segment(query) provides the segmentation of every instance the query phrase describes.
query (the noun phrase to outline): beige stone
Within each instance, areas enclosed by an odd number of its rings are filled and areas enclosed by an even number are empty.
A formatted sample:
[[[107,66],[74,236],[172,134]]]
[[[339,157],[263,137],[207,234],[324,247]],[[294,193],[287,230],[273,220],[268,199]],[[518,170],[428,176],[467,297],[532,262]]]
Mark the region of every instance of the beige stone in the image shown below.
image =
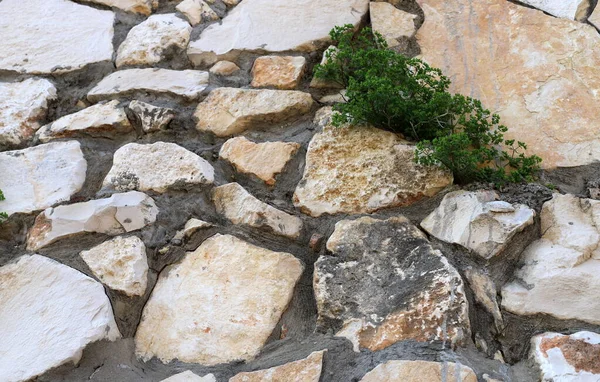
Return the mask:
[[[240,0],[222,0],[226,5],[230,7],[238,5]]]
[[[307,382],[319,382],[321,376],[323,356],[325,351],[318,351],[310,354],[307,358],[267,369],[253,372],[246,372],[240,373],[229,379],[229,382]]]
[[[409,361],[400,361],[393,360],[379,365],[363,377],[360,382],[445,382],[449,381],[464,382],[477,382],[477,377],[471,368],[459,364],[447,362]]]
[[[165,363],[175,359],[184,362],[211,365],[241,360],[251,360],[257,355],[270,335],[291,300],[295,286],[303,271],[303,264],[291,254],[275,252],[255,246],[229,235],[217,234],[204,242],[196,251],[188,253],[181,262],[163,270],[148,302],[144,309],[141,321],[135,336],[136,354],[144,360],[156,357]]]
[[[475,299],[493,316],[496,328],[498,332],[501,332],[504,327],[503,317],[497,301],[497,289],[494,283],[487,274],[476,268],[469,268],[464,271],[467,280],[474,294]]]
[[[123,11],[140,14],[148,16],[157,8],[159,4],[159,0],[85,0],[86,2],[104,5],[119,9]]]
[[[205,100],[197,106],[194,116],[198,121],[197,130],[211,132],[220,137],[235,135],[258,125],[280,123],[308,112],[311,108],[313,103],[312,96],[308,93],[297,91],[269,90],[267,89],[255,90],[230,88],[218,88],[213,90]]]
[[[221,148],[219,154],[220,158],[228,161],[240,172],[253,174],[254,175],[269,185],[274,185],[276,175],[282,172],[286,165],[300,148],[300,144],[291,142],[271,142],[255,143],[243,137],[235,137],[225,142]]]
[[[264,56],[256,59],[252,69],[252,74],[253,78],[251,84],[252,87],[272,87],[284,90],[289,90],[297,88],[304,72],[306,60],[303,56]]]
[[[183,14],[188,20],[193,27],[203,21],[213,21],[221,19],[204,0],[185,0],[177,5],[176,9]]]
[[[224,76],[228,76],[240,70],[239,66],[232,62],[228,61],[219,61],[210,68],[210,73],[217,75]]]
[[[199,230],[204,229],[210,228],[214,226],[213,224],[196,218],[192,218],[186,222],[183,229],[177,232],[173,238],[173,240],[183,240],[189,237]]]
[[[389,47],[392,48],[399,45],[398,38],[410,38],[415,35],[416,30],[414,22],[417,16],[401,10],[386,2],[370,2],[370,16],[373,30],[380,33],[385,39]]]
[[[523,3],[541,10],[557,17],[565,18],[573,20],[584,21],[591,4],[590,0],[520,0]]]
[[[600,160],[600,113],[596,112],[600,99],[600,72],[596,69],[600,58],[600,36],[594,28],[588,25],[546,15],[540,11],[503,0],[470,1],[466,0],[441,1],[435,0],[418,0],[425,14],[425,22],[416,34],[424,60],[443,71],[452,81],[451,92],[457,92],[480,99],[485,107],[501,115],[501,121],[510,129],[505,136],[526,142],[530,152],[543,157],[543,168],[568,167],[588,164]]]
[[[592,13],[589,17],[587,21],[597,28],[600,28],[600,7],[596,6]]]

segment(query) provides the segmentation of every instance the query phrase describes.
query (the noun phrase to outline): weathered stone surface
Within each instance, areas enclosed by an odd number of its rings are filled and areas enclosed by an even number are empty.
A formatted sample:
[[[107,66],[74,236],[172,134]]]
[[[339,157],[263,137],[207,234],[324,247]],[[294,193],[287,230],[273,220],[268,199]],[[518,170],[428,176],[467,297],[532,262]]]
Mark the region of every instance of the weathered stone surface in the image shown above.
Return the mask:
[[[477,382],[477,377],[473,370],[466,366],[448,362],[409,361],[399,360],[393,360],[379,365],[363,377],[360,382],[393,382],[397,381],[408,382],[447,382],[451,381],[462,382]]]
[[[202,0],[185,0],[177,5],[176,9],[183,14],[188,20],[193,27],[203,21],[213,21],[221,19],[208,4]]]
[[[307,358],[267,369],[253,372],[246,372],[240,373],[229,379],[229,382],[276,382],[280,381],[293,382],[319,382],[321,374],[322,368],[323,355],[325,351],[318,351],[310,354]]]
[[[152,144],[144,144],[130,143],[123,146],[116,151],[114,155],[112,168],[106,176],[103,183],[103,189],[108,190],[124,191],[131,190],[163,192],[170,188],[179,188],[202,184],[211,184],[214,180],[214,169],[207,161],[194,153],[174,143],[157,142]]]
[[[383,349],[399,341],[411,339],[419,341],[440,340],[450,344],[461,344],[471,335],[468,314],[468,302],[464,292],[463,282],[459,274],[438,250],[434,250],[424,235],[403,216],[382,220],[364,217],[352,221],[344,220],[337,223],[334,231],[327,243],[327,249],[334,254],[322,256],[316,261],[313,282],[320,326],[328,328],[334,323],[343,325],[342,332],[337,334],[348,338],[358,347],[376,351]]]
[[[79,362],[85,347],[90,343],[105,339],[113,341],[120,337],[114,318],[110,302],[101,284],[79,272],[48,258],[37,255],[20,257],[14,262],[0,268],[0,363],[0,381],[26,381],[62,364]]]
[[[368,10],[368,0],[304,0],[296,2],[285,0],[244,0],[227,15],[220,24],[213,24],[203,31],[198,40],[191,42],[188,48],[188,56],[195,65],[210,65],[221,59],[234,60],[242,51],[259,52],[279,52],[290,51],[309,52],[319,49],[330,41],[328,33],[334,26],[348,24],[358,25]]]
[[[596,381],[600,380],[600,365],[598,361],[600,354],[600,335],[596,333],[587,331],[581,331],[569,336],[557,333],[546,333],[533,337],[531,341],[531,356],[540,369],[540,380],[546,382],[573,382]]]
[[[217,187],[213,191],[213,199],[217,212],[224,215],[228,219],[235,224],[246,225],[251,227],[269,230],[276,234],[293,238],[299,237],[302,229],[302,221],[297,217],[290,215],[275,208],[261,201],[253,196],[237,183],[231,183]]]
[[[113,12],[96,9],[65,0],[3,0],[0,4],[0,52],[6,52],[0,56],[0,70],[39,74],[44,73],[62,73],[77,70],[88,64],[104,61],[111,61],[113,53],[112,41],[114,16]]]
[[[504,326],[502,314],[497,301],[497,290],[495,285],[488,275],[475,268],[469,268],[465,270],[465,276],[474,294],[475,298],[493,317],[498,332],[501,332]]]
[[[228,61],[219,61],[210,68],[210,73],[217,75],[223,76],[227,76],[232,74],[240,70],[239,65],[238,67],[235,63]]]
[[[299,143],[287,142],[273,142],[255,143],[243,137],[235,137],[225,142],[221,148],[219,153],[219,157],[231,163],[240,172],[253,174],[270,186],[275,184],[275,176],[282,172],[289,160],[293,157],[300,147]]]
[[[541,213],[541,227],[542,237],[527,247],[521,257],[524,266],[516,272],[516,279],[502,288],[502,306],[507,310],[516,314],[527,315],[539,313],[546,313],[561,319],[576,319],[600,325],[600,301],[597,297],[597,292],[600,288],[600,281],[597,276],[600,272],[600,251],[597,246],[600,239],[600,201],[588,199],[580,199],[572,195],[554,194],[553,199],[544,204]]]
[[[217,382],[217,381],[213,374],[209,374],[203,377],[201,377],[188,370],[188,371],[183,372],[170,377],[161,381],[162,382]]]
[[[69,199],[82,188],[86,177],[87,163],[81,150],[79,142],[75,141],[55,142],[20,150],[0,152],[0,166],[2,173],[0,180],[0,188],[7,199],[0,202],[0,210],[10,215],[16,213],[27,213],[46,208]]]
[[[418,0],[425,14],[425,22],[416,34],[423,60],[440,69],[453,81],[450,91],[472,96],[481,100],[484,106],[499,114],[509,130],[505,137],[526,142],[530,153],[536,153],[544,159],[542,166],[546,168],[567,167],[589,164],[600,159],[600,114],[596,112],[600,99],[600,72],[596,69],[600,58],[600,36],[592,26],[547,16],[539,11],[502,0],[493,0],[472,2],[467,0],[440,1],[434,0]]]
[[[86,2],[104,5],[119,9],[123,11],[134,13],[143,14],[141,15],[149,16],[158,6],[159,0],[85,0]]]
[[[177,232],[173,238],[173,240],[182,240],[190,236],[198,230],[213,227],[213,224],[199,219],[192,218],[186,222],[183,229]]]
[[[204,242],[196,251],[188,253],[180,263],[163,270],[146,306],[135,338],[137,355],[145,361],[155,356],[165,363],[175,358],[181,361],[212,365],[239,360],[249,360],[256,356],[271,333],[291,299],[295,285],[303,271],[302,263],[290,254],[274,252],[252,245],[232,236],[217,234]]]
[[[596,6],[594,10],[588,19],[589,24],[590,23],[597,28],[600,28],[600,7]]]
[[[37,217],[33,226],[28,233],[27,246],[28,250],[36,250],[61,239],[77,234],[88,232],[102,233],[113,236],[140,229],[155,222],[158,211],[153,199],[141,192],[134,191],[120,194],[114,194],[109,198],[93,200],[86,202],[67,205],[46,209]]]
[[[37,131],[36,136],[41,142],[46,142],[53,139],[77,137],[81,136],[106,137],[111,137],[116,134],[129,132],[133,130],[131,125],[123,108],[118,106],[119,102],[115,100],[105,103],[91,106],[78,112],[63,117],[49,124],[44,126]]]
[[[171,121],[175,116],[174,110],[167,108],[159,107],[143,102],[136,100],[129,102],[128,107],[135,115],[138,119],[144,132],[148,133],[158,131],[164,129]]]
[[[111,289],[123,292],[129,296],[140,296],[144,294],[147,286],[148,263],[146,255],[146,248],[142,240],[135,236],[128,237],[117,237],[107,241],[86,251],[81,252],[80,255],[93,273],[97,277],[106,285]]]
[[[272,87],[287,90],[294,89],[298,86],[304,72],[306,60],[303,56],[264,56],[256,59],[252,69],[252,74],[253,78],[251,84],[252,87]]]
[[[414,21],[417,16],[407,12],[398,9],[391,4],[386,2],[370,2],[370,16],[373,30],[380,33],[386,40],[390,49],[399,45],[398,38],[411,38],[416,32]]]
[[[209,74],[203,71],[189,70],[178,71],[174,70],[145,68],[147,69],[131,69],[114,72],[103,79],[88,93],[87,97],[91,102],[95,102],[105,99],[115,98],[137,92],[144,92],[177,96],[192,100],[197,99],[208,86]]]
[[[319,216],[323,214],[347,213],[351,214],[371,212],[384,208],[409,205],[422,198],[434,195],[448,185],[452,184],[453,178],[451,173],[436,167],[430,168],[414,164],[414,147],[401,139],[396,134],[367,126],[357,126],[337,127],[326,125],[321,133],[315,134],[308,147],[303,178],[298,185],[293,198],[295,206],[312,216]]]
[[[185,21],[173,14],[160,14],[151,16],[141,23],[133,27],[129,32],[125,40],[118,48],[116,60],[116,67],[131,65],[150,65],[158,63],[163,60],[165,53],[172,50],[183,50],[188,44],[192,27]]]
[[[465,191],[457,191],[446,194],[439,207],[435,210],[421,222],[421,227],[435,237],[446,242],[458,244],[471,250],[482,258],[489,259],[501,253],[516,234],[534,223],[535,211],[524,205],[514,205],[501,201],[497,201],[498,197],[497,193],[490,191],[469,192]]]
[[[40,126],[39,121],[45,118],[48,107],[48,101],[56,99],[56,88],[50,81],[43,79],[37,79],[31,78],[20,82],[10,83],[0,83],[0,144],[9,145],[19,145],[31,137]]]
[[[313,101],[310,94],[298,91],[269,90],[267,89],[255,90],[231,88],[219,88],[212,91],[204,101],[199,104],[194,115],[198,119],[197,130],[211,132],[220,137],[238,134],[248,129],[258,125],[278,123],[308,112],[311,108]]]
[[[541,10],[557,17],[565,18],[575,20],[583,21],[587,15],[589,9],[591,5],[589,0],[521,0],[521,2]]]

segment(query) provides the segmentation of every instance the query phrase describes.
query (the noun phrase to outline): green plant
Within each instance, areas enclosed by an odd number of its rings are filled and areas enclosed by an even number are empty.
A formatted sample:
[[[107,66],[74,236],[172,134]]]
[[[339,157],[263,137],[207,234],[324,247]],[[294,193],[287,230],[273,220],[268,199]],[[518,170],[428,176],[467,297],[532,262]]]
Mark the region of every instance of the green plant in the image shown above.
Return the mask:
[[[0,212],[0,223],[2,223],[8,219],[8,214],[4,212]],[[2,191],[0,189],[0,201],[6,200],[5,199],[5,197]]]
[[[382,36],[366,27],[356,34],[351,24],[340,27],[336,27],[329,33],[338,49],[326,51],[324,64],[315,66],[315,77],[337,82],[346,88],[345,103],[335,104],[332,122],[336,127],[350,124],[367,124],[401,134],[406,138],[417,142],[415,161],[424,165],[444,165],[450,169],[459,183],[482,181],[497,183],[531,181],[542,160],[536,156],[525,156],[525,143],[503,139],[507,128],[500,124],[500,117],[484,108],[479,100],[458,94],[451,94],[448,90],[451,82],[441,71],[416,58],[410,58],[388,49]]]

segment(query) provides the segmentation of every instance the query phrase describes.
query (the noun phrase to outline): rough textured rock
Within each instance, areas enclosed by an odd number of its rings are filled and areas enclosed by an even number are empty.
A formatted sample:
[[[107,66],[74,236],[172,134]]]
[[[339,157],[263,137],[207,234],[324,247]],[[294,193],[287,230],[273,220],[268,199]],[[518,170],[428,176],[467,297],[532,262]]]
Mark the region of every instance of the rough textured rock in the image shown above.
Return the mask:
[[[107,241],[86,251],[81,252],[80,255],[93,273],[97,277],[106,285],[111,289],[120,291],[129,296],[140,296],[144,294],[147,286],[148,263],[146,255],[146,248],[142,240],[133,235],[129,237],[117,237]]]
[[[0,70],[39,74],[46,73],[62,73],[77,70],[88,64],[104,61],[111,61],[113,53],[112,41],[114,16],[113,12],[96,9],[65,0],[3,0],[0,4],[0,52],[11,52],[0,56]]]
[[[269,369],[252,372],[247,372],[241,373],[229,379],[229,382],[276,382],[280,381],[293,382],[319,382],[321,376],[323,356],[324,351],[318,351],[310,354],[307,358],[297,361],[274,367]]]
[[[162,382],[217,382],[216,378],[211,373],[203,377],[200,377],[192,372],[188,370],[188,371],[183,372],[170,377],[161,381]]]
[[[240,70],[239,65],[238,67],[235,63],[228,61],[219,61],[210,68],[210,73],[221,76],[228,76]]]
[[[148,16],[158,7],[159,0],[86,0],[86,2],[105,5],[122,10],[128,12],[136,13]]]
[[[600,280],[596,277],[600,272],[600,251],[597,246],[600,239],[600,201],[588,199],[580,199],[572,195],[554,194],[553,199],[544,204],[541,213],[541,227],[542,237],[527,247],[521,256],[521,262],[525,265],[516,272],[514,281],[504,286],[502,290],[502,306],[507,310],[516,314],[527,315],[539,313],[546,313],[561,319],[576,319],[600,325],[600,302],[597,297],[597,291],[600,286]]]
[[[213,227],[213,224],[199,219],[192,218],[186,222],[183,229],[177,232],[173,239],[174,240],[182,240],[190,236],[194,233],[200,229],[203,229]]]
[[[597,28],[599,28],[600,30],[600,7],[598,7],[596,6],[594,10],[588,19],[589,24],[590,23]]]
[[[273,88],[288,90],[297,88],[304,72],[306,60],[303,56],[264,56],[256,59],[252,69],[252,74],[253,78],[251,84],[252,87],[275,87]]]
[[[176,9],[184,15],[193,26],[197,25],[203,21],[213,21],[221,19],[210,7],[207,3],[202,0],[185,0],[177,5]]]
[[[465,276],[474,294],[475,298],[493,317],[498,332],[500,333],[504,326],[502,314],[497,301],[497,289],[494,283],[490,278],[490,277],[481,271],[475,268],[470,268],[465,270]]]
[[[197,99],[201,95],[208,85],[209,76],[207,72],[192,70],[174,71],[176,70],[145,68],[147,69],[131,69],[114,72],[103,79],[88,93],[87,97],[91,102],[95,102],[105,99],[116,98],[138,92],[144,92],[160,94],[165,94],[177,96],[192,100]]]
[[[118,106],[119,102],[115,100],[105,103],[91,106],[78,112],[63,117],[49,124],[44,126],[37,131],[36,136],[41,142],[46,142],[53,139],[77,137],[82,136],[105,137],[109,138],[118,133],[126,133],[133,130],[125,112],[124,108]]]
[[[453,344],[462,344],[470,335],[468,312],[468,302],[464,292],[463,282],[459,274],[439,251],[433,249],[422,232],[402,216],[383,220],[364,217],[354,220],[343,220],[337,223],[327,243],[327,249],[334,254],[322,256],[316,261],[313,284],[321,328],[327,328],[342,325],[341,335],[348,338],[358,347],[376,351],[381,350],[399,341],[411,339],[422,341],[438,340]]]
[[[147,133],[158,131],[164,129],[171,121],[175,116],[174,110],[167,108],[159,107],[143,102],[136,100],[129,102],[128,107],[136,116],[141,126],[142,130]]]
[[[471,250],[482,258],[489,259],[501,253],[513,237],[534,222],[535,211],[524,205],[515,205],[502,201],[498,201],[499,195],[492,191],[469,192],[465,191],[457,191],[446,194],[439,207],[421,222],[421,227],[435,237],[446,242],[458,244]]]
[[[415,35],[416,30],[414,22],[417,16],[407,12],[398,9],[391,4],[386,2],[370,2],[370,16],[373,30],[380,33],[386,40],[390,48],[400,45],[398,38],[410,38]]]
[[[207,161],[194,153],[174,143],[158,142],[151,144],[144,144],[130,143],[123,146],[114,153],[113,165],[103,182],[103,189],[108,190],[124,191],[133,190],[163,192],[170,188],[180,188],[203,184],[211,184],[214,180],[214,169]]]
[[[327,124],[321,133],[315,134],[308,147],[303,178],[298,185],[293,197],[294,205],[312,216],[319,216],[325,213],[331,214],[342,213],[353,214],[371,212],[387,207],[406,206],[426,196],[432,196],[453,182],[452,174],[439,168],[427,168],[414,163],[414,147],[408,144],[393,133],[366,126],[335,127]]]
[[[20,150],[0,152],[0,168],[2,168],[2,175],[0,179],[0,188],[7,200],[0,201],[0,210],[10,215],[16,213],[27,213],[43,209],[67,200],[81,189],[84,184],[86,177],[87,163],[81,150],[79,142],[75,141],[55,142]]]
[[[468,367],[456,363],[444,362],[413,361],[393,360],[379,365],[363,377],[360,382],[393,382],[397,381],[408,382],[448,382],[452,381],[461,382],[477,382],[477,377],[473,370]]]
[[[291,299],[294,287],[303,271],[301,262],[289,254],[270,251],[247,243],[232,236],[217,234],[204,242],[196,251],[188,253],[181,262],[162,271],[158,281],[146,306],[135,338],[137,355],[146,361],[155,356],[165,363],[176,358],[181,361],[212,365],[239,360],[249,360],[256,356],[269,336]]]
[[[110,303],[101,284],[79,272],[48,258],[37,255],[19,257],[15,262],[0,267],[0,343],[0,381],[25,381],[41,374],[50,369],[69,362],[78,363],[87,344],[104,339],[114,340],[120,337],[113,315]]]
[[[133,191],[120,194],[115,194],[108,198],[94,200],[46,209],[37,217],[33,226],[29,231],[27,241],[27,249],[36,250],[63,238],[86,232],[94,232],[115,235],[140,229],[155,222],[158,211],[153,199],[141,192]]]
[[[55,87],[49,80],[31,78],[20,82],[10,83],[0,83],[0,144],[9,145],[19,145],[31,137],[40,126],[39,121],[44,119],[46,115],[48,107],[48,101],[56,99],[57,92]]]
[[[198,121],[197,130],[211,132],[220,137],[238,134],[257,125],[278,123],[308,112],[311,108],[313,101],[310,94],[298,91],[269,90],[267,89],[255,90],[231,88],[219,88],[212,91],[204,101],[199,104],[194,115]]]
[[[302,229],[302,221],[297,217],[290,215],[275,208],[261,201],[253,196],[237,183],[231,183],[217,187],[213,191],[213,199],[217,212],[222,214],[228,219],[235,224],[247,225],[251,227],[269,230],[276,234],[293,238],[298,238]]]
[[[531,341],[531,356],[540,369],[540,380],[546,382],[573,382],[596,381],[600,380],[600,366],[598,362],[600,354],[600,335],[589,331],[581,331],[569,336],[557,333],[546,333],[533,337]]]
[[[274,185],[276,180],[275,176],[282,172],[288,162],[296,153],[300,147],[299,143],[287,142],[271,142],[255,143],[243,137],[235,137],[225,142],[221,148],[219,153],[219,157],[231,163],[240,172],[253,174],[269,185]]]
[[[472,96],[481,100],[484,106],[499,114],[509,130],[505,136],[526,142],[530,153],[536,153],[544,159],[542,166],[546,168],[579,166],[600,160],[600,114],[596,112],[600,96],[600,73],[595,69],[600,59],[600,51],[596,48],[600,43],[600,34],[591,26],[548,16],[539,11],[502,0],[493,0],[472,2],[467,0],[440,1],[434,0],[418,0],[425,14],[425,22],[416,34],[423,60],[440,69],[453,81],[449,91]]]
[[[188,48],[188,56],[195,65],[210,65],[221,59],[234,60],[242,51],[259,52],[281,52],[288,51],[311,52],[323,47],[330,41],[328,33],[334,26],[348,24],[358,25],[368,10],[368,0],[305,0],[294,2],[286,0],[244,0],[227,15],[220,24],[213,24],[203,31],[198,40],[191,42]]]
[[[150,65],[158,63],[163,60],[165,53],[174,49],[182,50],[185,49],[189,41],[192,28],[189,23],[176,16],[175,14],[160,14],[151,16],[141,23],[133,27],[129,32],[125,40],[119,47],[117,52],[116,63],[117,67],[132,65]]]
[[[558,17],[582,21],[586,18],[588,11],[591,5],[589,0],[521,0],[522,3],[526,4]]]

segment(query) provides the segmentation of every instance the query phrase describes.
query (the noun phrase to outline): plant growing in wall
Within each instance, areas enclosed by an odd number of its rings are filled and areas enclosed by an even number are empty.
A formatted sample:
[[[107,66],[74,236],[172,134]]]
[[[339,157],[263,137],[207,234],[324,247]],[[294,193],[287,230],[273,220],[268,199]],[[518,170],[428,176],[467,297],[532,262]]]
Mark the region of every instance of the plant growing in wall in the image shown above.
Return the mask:
[[[0,212],[0,223],[2,223],[8,219],[8,214],[4,212]],[[5,197],[1,189],[0,192],[0,201],[6,200],[5,199]]]

